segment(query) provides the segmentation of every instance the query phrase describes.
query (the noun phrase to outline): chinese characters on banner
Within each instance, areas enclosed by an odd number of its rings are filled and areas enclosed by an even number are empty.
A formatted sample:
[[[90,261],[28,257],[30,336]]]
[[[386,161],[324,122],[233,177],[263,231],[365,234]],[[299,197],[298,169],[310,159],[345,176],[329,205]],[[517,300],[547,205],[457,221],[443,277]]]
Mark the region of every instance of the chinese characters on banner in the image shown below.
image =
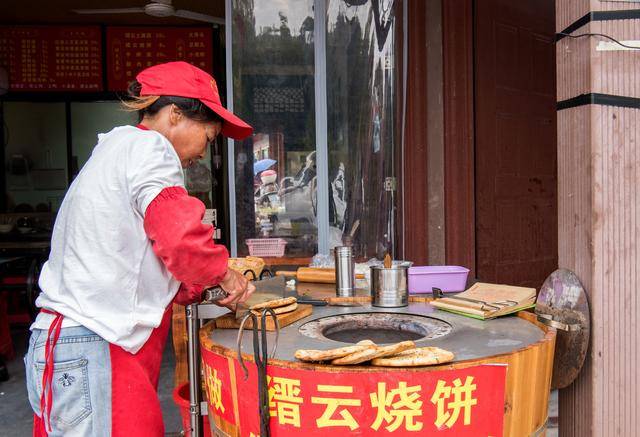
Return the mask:
[[[139,72],[145,68],[159,63],[182,60],[190,63],[210,73],[212,69],[212,29],[205,27],[173,28],[151,27],[130,28],[126,27],[108,27],[107,32],[107,61],[108,71],[107,75],[108,89],[112,91],[124,91]]]
[[[202,347],[202,372],[203,376],[205,393],[209,403],[208,408],[211,413],[216,415],[231,423],[235,423],[234,409],[232,399],[229,366],[229,362],[227,358],[213,353]]]
[[[339,373],[281,368],[270,365],[268,372],[269,405],[271,420],[270,425],[273,436],[320,435],[356,435],[363,436],[386,435],[430,435],[463,437],[502,436],[506,366],[498,365],[482,365],[459,370],[415,371],[396,369],[366,373],[344,371]],[[257,375],[255,365],[248,363],[249,377],[245,382],[239,363],[234,360],[237,388],[239,417],[237,421],[230,412],[233,387],[225,387],[230,379],[227,359],[203,349],[203,359],[210,412],[239,427],[240,436],[258,436],[260,429],[258,409]]]
[[[0,26],[0,65],[6,68],[9,76],[10,90],[15,91],[69,91],[92,92],[102,91],[102,52],[100,28],[96,26],[88,27],[70,27]]]

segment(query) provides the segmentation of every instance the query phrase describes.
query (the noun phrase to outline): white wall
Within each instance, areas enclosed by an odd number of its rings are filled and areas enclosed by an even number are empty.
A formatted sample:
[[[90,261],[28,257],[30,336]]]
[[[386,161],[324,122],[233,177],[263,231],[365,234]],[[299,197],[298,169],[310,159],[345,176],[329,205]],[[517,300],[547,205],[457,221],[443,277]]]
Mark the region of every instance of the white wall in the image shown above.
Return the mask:
[[[137,124],[137,114],[125,111],[121,107],[120,102],[114,101],[106,101],[104,102],[91,102],[85,103],[77,102],[71,103],[71,107],[72,145],[73,155],[77,156],[78,162],[78,169],[82,168],[90,156],[93,149],[97,143],[97,134],[108,132],[117,126]]]
[[[4,102],[4,107],[6,148],[5,153],[5,160],[8,169],[12,155],[23,155],[32,163],[29,175],[13,175],[7,170],[7,187],[10,198],[9,202],[14,204],[27,203],[35,207],[39,203],[50,204],[54,210],[64,194],[67,181],[65,110],[63,103]],[[42,189],[48,186],[55,186],[61,189]],[[37,170],[48,170],[43,172]],[[43,179],[46,173],[46,180]]]

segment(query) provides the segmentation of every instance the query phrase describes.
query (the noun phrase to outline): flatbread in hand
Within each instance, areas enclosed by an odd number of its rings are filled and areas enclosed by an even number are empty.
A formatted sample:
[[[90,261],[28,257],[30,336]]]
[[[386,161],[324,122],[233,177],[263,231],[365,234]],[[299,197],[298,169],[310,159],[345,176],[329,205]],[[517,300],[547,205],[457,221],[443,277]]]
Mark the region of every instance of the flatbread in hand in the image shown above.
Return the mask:
[[[364,350],[375,347],[375,343],[369,340],[363,340],[352,346],[348,346],[324,351],[320,350],[297,350],[294,356],[299,360],[307,362],[318,362],[331,360]]]
[[[400,367],[405,367],[424,366],[441,364],[451,362],[454,358],[454,354],[446,350],[435,347],[422,347],[420,348],[409,349],[395,355],[373,359],[371,364],[375,366]]]
[[[251,310],[257,310],[265,308],[275,308],[284,307],[292,304],[297,302],[296,297],[288,297],[284,298],[276,299],[256,304],[250,307]]]
[[[340,358],[334,359],[330,364],[337,365],[353,365],[362,363],[376,358],[394,355],[406,350],[415,348],[415,343],[412,341],[404,341],[402,342],[387,346],[378,346],[361,351],[350,354]]]

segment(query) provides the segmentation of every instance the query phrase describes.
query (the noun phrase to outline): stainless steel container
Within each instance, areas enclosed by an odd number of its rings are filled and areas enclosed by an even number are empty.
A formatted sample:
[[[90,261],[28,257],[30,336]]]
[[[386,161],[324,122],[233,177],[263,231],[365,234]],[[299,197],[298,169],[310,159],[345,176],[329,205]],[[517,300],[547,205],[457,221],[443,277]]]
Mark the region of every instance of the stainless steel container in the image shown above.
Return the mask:
[[[390,268],[385,268],[382,266],[370,266],[371,278],[371,289],[372,305],[378,307],[402,307],[408,305],[408,290],[407,283],[408,265],[395,265]]]
[[[355,269],[353,252],[351,246],[339,246],[335,248],[335,261],[336,283],[336,295],[339,297],[353,297],[355,294]]]

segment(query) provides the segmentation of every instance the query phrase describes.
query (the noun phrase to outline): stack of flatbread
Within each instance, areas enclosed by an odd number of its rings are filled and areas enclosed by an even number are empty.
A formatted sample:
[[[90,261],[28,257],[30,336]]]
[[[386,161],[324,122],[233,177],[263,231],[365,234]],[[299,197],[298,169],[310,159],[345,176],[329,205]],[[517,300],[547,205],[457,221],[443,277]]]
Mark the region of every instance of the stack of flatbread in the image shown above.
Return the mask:
[[[297,301],[296,297],[286,297],[272,300],[252,305],[248,308],[257,316],[260,316],[261,312],[264,308],[270,308],[274,311],[276,315],[291,312],[296,310],[297,306]]]
[[[354,365],[368,362],[375,366],[402,367],[409,367],[435,365],[449,362],[454,359],[453,353],[436,347],[424,347],[416,348],[415,343],[411,341],[406,341],[386,346],[379,346],[369,340],[362,340],[355,345],[327,350],[296,350],[295,357],[299,360],[307,362],[329,362],[333,365]]]
[[[243,258],[228,258],[228,267],[242,274],[247,273],[247,277],[250,279],[254,279],[259,278],[264,268],[265,264],[264,260],[261,258],[248,256]],[[248,271],[252,272],[253,274],[248,273]]]

